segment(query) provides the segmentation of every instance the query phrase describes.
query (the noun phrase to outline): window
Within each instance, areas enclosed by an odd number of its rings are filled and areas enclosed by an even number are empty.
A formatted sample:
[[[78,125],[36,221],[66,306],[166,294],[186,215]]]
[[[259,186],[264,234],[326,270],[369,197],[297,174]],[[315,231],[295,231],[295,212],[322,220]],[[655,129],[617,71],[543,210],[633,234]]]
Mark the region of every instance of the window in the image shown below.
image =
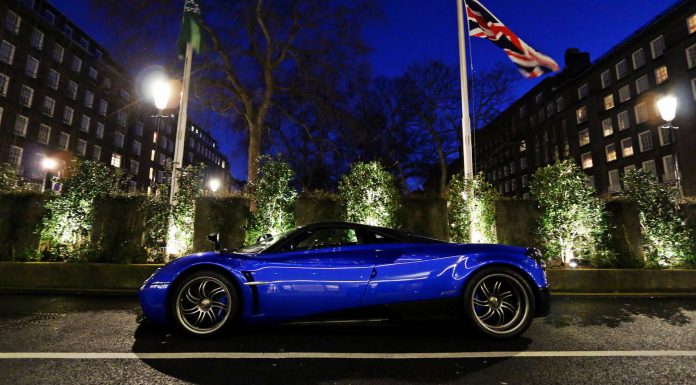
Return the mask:
[[[582,99],[588,96],[589,94],[589,87],[587,83],[585,83],[578,88],[578,99]]]
[[[639,124],[644,122],[648,120],[649,116],[648,115],[648,108],[646,103],[641,103],[637,105],[636,105],[634,109],[635,113],[636,124]]]
[[[101,50],[97,49],[96,48],[93,52],[94,57],[97,59],[101,59],[103,55]]]
[[[193,153],[189,152],[187,154],[187,160],[189,164],[192,164],[193,162],[194,157]]]
[[[93,107],[94,99],[94,93],[88,90],[86,90],[84,96],[84,106],[88,108],[92,108]]]
[[[111,87],[111,82],[110,78],[105,78],[103,84],[106,89],[110,89]]]
[[[649,83],[647,75],[644,75],[637,79],[635,83],[636,87],[636,94],[639,95],[648,90],[649,86]]]
[[[139,162],[131,159],[130,162],[130,166],[129,170],[131,174],[136,175],[138,175],[139,169]]]
[[[50,11],[46,9],[45,9],[43,13],[43,17],[51,24],[54,24],[55,20],[55,15]]]
[[[100,115],[105,116],[106,116],[108,107],[108,102],[103,99],[101,99],[99,105],[99,111]]]
[[[5,19],[4,26],[6,30],[16,35],[19,33],[20,26],[21,22],[21,17],[16,13],[11,10],[8,10]]]
[[[61,44],[55,43],[53,47],[52,56],[53,60],[59,63],[62,63],[64,55],[64,48]]]
[[[117,115],[117,122],[120,126],[124,127],[126,126],[127,116],[125,112],[121,111],[119,111]]]
[[[582,168],[584,169],[588,169],[593,167],[592,154],[589,152],[581,154],[581,160]]]
[[[671,128],[669,127],[665,127],[660,126],[658,129],[660,144],[662,146],[668,145],[671,144]]]
[[[616,192],[620,191],[620,182],[619,173],[618,169],[614,170],[610,170],[608,173],[608,191],[611,192]]]
[[[39,30],[35,27],[32,32],[31,39],[31,43],[32,47],[38,50],[42,50],[43,46],[44,38],[44,33]]]
[[[607,87],[611,84],[612,80],[611,75],[611,70],[606,70],[602,72],[600,76],[602,88],[603,89]]]
[[[624,175],[626,175],[630,173],[632,171],[636,169],[635,165],[629,165],[625,167],[624,168]]]
[[[628,67],[627,60],[623,59],[615,65],[616,75],[617,80],[626,77],[628,74]]]
[[[286,246],[281,252],[302,251],[355,245],[360,244],[355,230],[351,228],[345,228],[333,227],[331,228],[322,228],[306,232]],[[393,239],[381,235],[375,234],[375,243],[394,243]]]
[[[161,153],[160,152],[158,159],[158,163],[163,166],[165,163],[165,155]]]
[[[77,95],[78,89],[78,84],[71,80],[69,80],[67,87],[67,96],[74,100],[75,100]]]
[[[667,66],[664,65],[655,69],[655,74],[656,84],[658,85],[663,83],[668,80],[669,76]]]
[[[74,110],[70,107],[66,106],[64,109],[63,118],[63,122],[69,125],[71,125],[73,120]]]
[[[1,61],[9,65],[13,64],[14,55],[15,51],[15,46],[4,40],[0,43],[0,61]]]
[[[648,161],[642,162],[642,169],[648,172],[652,175],[655,180],[657,180],[657,172],[654,160],[650,160]]]
[[[121,155],[116,153],[112,153],[111,164],[113,166],[117,168],[120,168],[121,164]]]
[[[73,59],[71,65],[71,70],[78,73],[81,71],[82,67],[82,61],[79,57],[75,56],[73,56]]]
[[[50,69],[48,75],[48,86],[53,89],[57,90],[59,86],[60,77],[60,73],[53,69]]]
[[[643,152],[648,151],[653,149],[652,136],[650,131],[645,131],[638,134],[640,151]]]
[[[632,138],[629,137],[622,140],[621,139],[622,156],[625,157],[631,156],[633,155],[633,151]]]
[[[39,130],[38,137],[38,141],[43,144],[48,144],[50,140],[51,127],[45,124],[41,124]]]
[[[629,85],[625,85],[619,89],[619,99],[621,103],[626,102],[624,101],[630,100],[631,96],[630,90],[630,86]]]
[[[98,121],[95,134],[97,138],[102,139],[104,134],[104,127],[103,123],[99,122]]]
[[[78,40],[78,43],[83,49],[88,50],[89,48],[89,42],[84,37],[80,37]]]
[[[581,147],[586,145],[590,143],[590,138],[588,129],[584,129],[578,133],[579,143],[579,144]]]
[[[614,103],[613,94],[609,94],[604,97],[604,108],[605,110],[609,110],[613,108],[614,107]]]
[[[582,106],[576,110],[576,115],[577,123],[579,124],[586,121],[588,119],[588,115],[587,106]]]
[[[151,161],[155,161],[156,150],[155,152],[154,148],[152,151],[151,149],[151,155],[150,159]]]
[[[602,126],[603,136],[605,137],[611,135],[613,132],[612,118],[607,118],[602,121]]]
[[[8,163],[16,168],[18,168],[21,166],[23,153],[23,149],[24,148],[13,145],[10,146],[10,147]]]
[[[92,158],[95,160],[99,161],[101,157],[101,146],[97,145],[94,145],[93,149]]]
[[[25,66],[25,75],[28,76],[32,78],[36,78],[38,73],[39,65],[39,60],[28,54],[27,59]]]
[[[140,156],[141,152],[141,143],[138,141],[133,141],[132,146],[132,153],[137,156]]]
[[[696,101],[696,78],[695,78],[691,80],[692,93],[694,101]]]
[[[689,34],[696,32],[696,14],[693,14],[687,18],[687,29]]]
[[[33,89],[25,85],[23,85],[20,92],[19,103],[27,107],[31,107],[32,106],[34,91]]]
[[[93,67],[89,67],[88,74],[89,78],[90,78],[93,80],[97,80],[98,75],[98,71]]]
[[[81,156],[84,156],[86,153],[87,143],[85,140],[81,139],[79,139],[76,148],[76,153]]]
[[[630,121],[628,111],[621,111],[617,116],[618,123],[618,127],[620,131],[624,130],[630,127]]]
[[[632,55],[633,69],[637,69],[645,65],[645,56],[644,51],[641,47],[640,49],[636,50]]]
[[[124,134],[120,132],[116,132],[114,135],[114,146],[116,146],[118,148],[122,148],[124,143]]]
[[[143,130],[144,126],[143,122],[139,121],[135,123],[135,134],[138,136],[142,136],[143,134]]]
[[[92,119],[88,116],[83,114],[81,117],[80,127],[81,131],[85,132],[89,132],[91,120]]]
[[[685,53],[687,58],[688,68],[691,69],[691,68],[696,67],[696,44],[694,44],[686,49]]]
[[[126,101],[129,101],[129,97],[130,97],[128,92],[122,89],[120,89],[119,96]]]
[[[605,146],[605,150],[607,162],[611,162],[617,160],[616,147],[614,143],[611,143]]]
[[[676,170],[673,155],[669,155],[662,157],[663,171],[664,169],[663,180],[666,181],[671,181],[676,179]]]
[[[72,38],[73,34],[73,29],[69,26],[64,24],[63,31],[67,36]]]
[[[62,150],[67,150],[69,146],[70,136],[71,135],[65,132],[61,132],[60,134],[59,141],[59,148],[64,149]]]
[[[559,114],[565,107],[564,98],[563,96],[559,96],[556,100],[556,110]]]
[[[656,38],[650,42],[651,52],[652,58],[654,59],[660,56],[664,53],[665,47],[664,37],[661,35]]]
[[[52,117],[54,113],[55,105],[55,100],[49,96],[45,96],[42,108],[42,113],[50,117]]]
[[[18,135],[23,137],[26,136],[29,119],[25,116],[18,114],[16,117],[14,128],[14,134]]]
[[[0,95],[2,96],[6,96],[10,79],[8,76],[3,73],[0,73]]]

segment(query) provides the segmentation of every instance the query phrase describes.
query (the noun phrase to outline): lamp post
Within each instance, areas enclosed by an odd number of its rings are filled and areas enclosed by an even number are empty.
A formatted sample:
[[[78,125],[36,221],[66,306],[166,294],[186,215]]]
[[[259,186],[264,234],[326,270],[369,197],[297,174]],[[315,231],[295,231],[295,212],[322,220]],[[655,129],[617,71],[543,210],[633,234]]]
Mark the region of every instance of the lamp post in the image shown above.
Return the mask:
[[[679,201],[681,202],[683,198],[683,192],[680,179],[680,174],[675,144],[676,140],[675,130],[679,128],[675,126],[672,123],[676,115],[677,103],[677,99],[674,97],[669,95],[663,97],[657,101],[657,106],[661,116],[661,118],[667,123],[659,127],[662,129],[669,129],[669,134],[670,142],[672,149],[674,165],[674,176],[678,194]]]
[[[43,174],[41,192],[44,194],[47,181],[48,172],[54,170],[58,167],[58,163],[56,159],[48,157],[44,157],[41,162],[41,166],[43,170]]]

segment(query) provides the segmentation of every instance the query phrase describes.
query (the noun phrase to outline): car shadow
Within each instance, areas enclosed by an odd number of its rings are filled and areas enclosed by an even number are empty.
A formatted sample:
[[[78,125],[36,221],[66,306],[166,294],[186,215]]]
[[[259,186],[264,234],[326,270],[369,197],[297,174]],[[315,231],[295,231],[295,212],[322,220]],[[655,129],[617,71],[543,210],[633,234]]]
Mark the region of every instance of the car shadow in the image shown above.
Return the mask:
[[[268,326],[241,327],[214,338],[197,338],[143,323],[136,329],[133,353],[220,352],[274,352],[404,353],[503,351],[525,351],[532,341],[523,337],[505,341],[492,340],[463,330],[462,323],[448,321],[401,321],[385,323],[365,324],[287,324]],[[204,359],[171,360],[143,359],[144,363],[164,374],[196,384],[249,384],[262,383],[311,384],[338,381],[356,381],[388,379],[406,382],[439,383],[461,379],[474,372],[506,360],[508,358],[480,359],[437,359],[415,360],[367,359],[248,359],[238,360]]]
[[[634,322],[637,317],[646,317],[661,320],[672,326],[688,326],[693,324],[694,320],[687,312],[696,311],[696,300],[685,300],[681,298],[603,298],[599,301],[594,297],[577,298],[561,297],[553,300],[554,310],[542,320],[546,324],[559,328],[574,326],[586,327],[591,326],[603,326],[614,328],[621,326],[622,324]]]

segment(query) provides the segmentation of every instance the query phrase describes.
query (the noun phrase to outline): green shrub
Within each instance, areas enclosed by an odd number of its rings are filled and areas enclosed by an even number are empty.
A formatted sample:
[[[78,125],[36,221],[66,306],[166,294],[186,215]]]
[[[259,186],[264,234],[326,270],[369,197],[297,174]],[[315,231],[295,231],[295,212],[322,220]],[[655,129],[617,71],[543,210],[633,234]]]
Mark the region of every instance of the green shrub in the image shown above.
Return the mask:
[[[449,236],[450,241],[462,243],[471,242],[472,226],[476,237],[473,242],[496,243],[497,239],[495,232],[495,201],[498,195],[490,184],[486,182],[482,173],[468,180],[461,174],[456,174],[449,183],[446,197],[448,210]]]
[[[30,190],[29,188],[22,179],[17,173],[15,167],[7,163],[0,163],[0,193],[17,192]]]
[[[172,209],[172,224],[168,227],[167,248],[169,254],[183,255],[192,251],[193,247],[193,240],[195,213],[195,204],[196,200],[202,193],[205,186],[204,182],[205,168],[204,164],[184,167],[178,170],[178,189],[174,197],[174,203]],[[155,238],[160,234],[154,234]]]
[[[360,162],[353,164],[349,173],[343,176],[338,187],[339,195],[346,205],[345,220],[370,225],[392,227],[397,227],[397,211],[401,204],[400,195],[392,175],[382,167],[379,162],[374,161],[368,163]]]

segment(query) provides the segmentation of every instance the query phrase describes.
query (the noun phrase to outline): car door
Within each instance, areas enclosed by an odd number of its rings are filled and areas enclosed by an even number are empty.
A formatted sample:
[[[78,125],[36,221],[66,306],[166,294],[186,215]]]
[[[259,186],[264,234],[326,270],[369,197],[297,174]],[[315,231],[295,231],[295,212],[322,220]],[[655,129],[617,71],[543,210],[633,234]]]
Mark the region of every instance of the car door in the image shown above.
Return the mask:
[[[349,226],[313,227],[295,236],[276,251],[264,256],[266,260],[263,266],[252,272],[258,292],[259,302],[259,310],[266,318],[292,318],[350,308],[360,305],[375,264],[375,256],[373,247],[363,241],[362,230]]]

